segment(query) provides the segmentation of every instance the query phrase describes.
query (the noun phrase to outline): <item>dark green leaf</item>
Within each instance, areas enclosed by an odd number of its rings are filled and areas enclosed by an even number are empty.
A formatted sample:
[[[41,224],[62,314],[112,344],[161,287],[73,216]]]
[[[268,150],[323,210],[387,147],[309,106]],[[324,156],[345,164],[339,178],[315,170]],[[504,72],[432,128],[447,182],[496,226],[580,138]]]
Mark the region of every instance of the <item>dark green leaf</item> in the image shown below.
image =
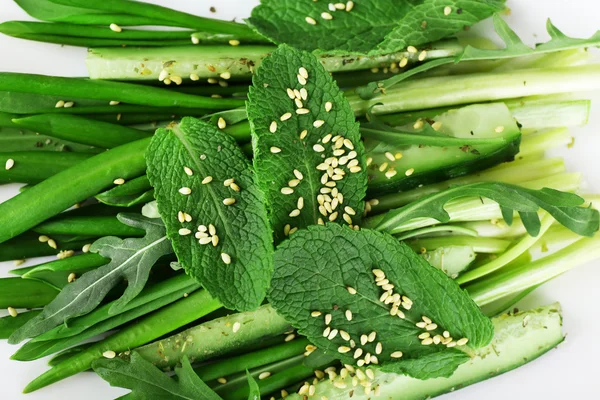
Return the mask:
[[[349,104],[332,79],[313,55],[282,45],[271,56],[267,57],[254,77],[247,108],[254,139],[254,164],[259,181],[266,195],[276,243],[282,240],[292,231],[328,221],[358,225],[363,211],[367,180],[363,145],[360,139],[359,126],[355,121],[354,114]],[[299,72],[303,67],[309,75],[305,85],[299,82]],[[301,95],[299,99],[291,99],[294,90]],[[306,110],[307,114],[298,114],[296,110]],[[325,109],[328,102],[331,106],[330,112]],[[314,125],[317,120],[323,125]]]
[[[536,236],[539,231],[539,217],[537,213],[541,209],[545,210],[564,226],[576,233],[583,236],[592,236],[599,228],[599,213],[596,209],[580,207],[585,201],[575,194],[562,192],[547,188],[539,190],[532,190],[509,184],[493,182],[483,182],[451,188],[442,192],[426,196],[401,208],[390,211],[383,217],[376,229],[382,231],[393,231],[395,226],[416,218],[432,218],[443,223],[449,221],[450,217],[444,208],[445,204],[454,199],[471,196],[481,196],[497,202],[506,214],[510,210],[519,212],[521,216],[525,218],[524,223],[527,230],[532,236]]]
[[[426,360],[438,353],[444,353],[461,338],[468,338],[469,347],[478,348],[488,344],[494,334],[492,325],[466,293],[441,271],[431,266],[403,243],[388,235],[368,230],[355,231],[335,224],[330,224],[325,227],[313,226],[301,231],[279,246],[275,254],[275,269],[270,296],[272,306],[319,348],[338,358],[344,363],[361,365],[369,352],[372,364],[401,369],[405,363],[407,375],[423,379],[435,376],[435,372]],[[423,344],[419,336],[426,332],[447,344]],[[447,357],[455,361],[454,368],[469,358]],[[376,332],[372,341],[360,340],[363,335],[369,335]],[[438,371],[444,377],[451,368],[449,361],[447,367]],[[340,330],[332,338],[326,337],[333,329]],[[445,330],[453,339],[444,339],[443,334]],[[398,350],[403,353],[402,357],[392,357]],[[424,323],[423,315],[434,322]],[[382,295],[391,298],[387,305]],[[389,280],[390,287],[385,286],[383,279]],[[401,314],[393,315],[398,309],[399,301]],[[429,356],[422,362],[417,362],[422,356]],[[354,357],[356,350],[363,353]],[[382,347],[379,353],[378,342]]]
[[[459,365],[471,360],[468,354],[456,349],[452,348],[444,351],[425,355],[416,359],[406,360],[382,366],[383,372],[391,372],[399,374],[404,374],[415,377],[416,375],[422,380],[442,377],[446,378],[451,376]]]
[[[159,258],[173,252],[171,245],[167,238],[164,225],[159,219],[149,219],[137,214],[119,214],[118,219],[129,226],[146,230],[146,235],[142,238],[121,239],[116,237],[105,237],[94,242],[90,250],[110,259],[109,263],[84,274],[71,284],[67,285],[53,301],[45,307],[42,313],[13,334],[9,340],[12,343],[17,343],[28,337],[34,337],[41,334],[70,319],[88,313],[98,306],[109,291],[123,280],[127,280],[127,287],[121,297],[113,303],[110,309],[110,313],[116,313],[139,294],[146,284],[150,270]]]
[[[145,360],[134,351],[129,362],[119,358],[111,359],[99,359],[93,363],[94,371],[113,386],[131,389],[131,398],[137,400],[222,400],[219,396],[206,385],[195,373],[187,357],[183,357],[182,366],[175,369],[177,380],[171,378],[149,362]]]
[[[228,308],[246,310],[255,308],[262,302],[269,284],[272,272],[272,240],[262,193],[258,187],[247,159],[231,137],[207,123],[188,117],[177,124],[158,130],[147,152],[148,176],[154,187],[160,213],[167,227],[167,232],[180,262],[188,274],[196,279]],[[182,194],[181,188],[189,188],[190,194]],[[226,206],[231,200],[236,202]]]

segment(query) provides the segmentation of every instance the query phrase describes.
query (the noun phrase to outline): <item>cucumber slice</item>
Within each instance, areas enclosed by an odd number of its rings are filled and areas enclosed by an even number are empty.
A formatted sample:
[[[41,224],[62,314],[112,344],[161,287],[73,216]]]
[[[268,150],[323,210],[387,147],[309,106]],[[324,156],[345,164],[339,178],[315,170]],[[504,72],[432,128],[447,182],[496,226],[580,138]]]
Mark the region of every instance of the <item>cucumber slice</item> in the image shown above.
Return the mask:
[[[368,126],[361,130],[365,139],[365,145],[372,160],[369,166],[369,193],[378,194],[410,189],[419,185],[442,181],[485,169],[503,162],[513,160],[519,149],[521,133],[508,107],[503,102],[468,106],[445,112],[429,120],[413,123],[395,130],[370,129]],[[429,123],[436,123],[437,133],[429,127]],[[425,129],[419,125],[425,125]]]
[[[492,319],[495,329],[495,336],[491,344],[474,352],[472,360],[460,366],[450,378],[441,378],[425,380],[419,380],[403,375],[384,373],[374,370],[375,376],[371,385],[374,390],[377,386],[379,395],[366,394],[363,386],[352,387],[350,374],[346,379],[348,383],[344,389],[336,387],[330,379],[317,383],[314,398],[320,399],[323,395],[330,400],[339,400],[351,398],[355,400],[380,399],[393,400],[417,400],[426,399],[459,389],[514,369],[535,359],[555,347],[563,341],[561,308],[557,302],[556,304],[512,315],[506,314]],[[301,396],[294,394],[286,398],[290,400],[299,400]],[[334,382],[341,381],[339,377]]]

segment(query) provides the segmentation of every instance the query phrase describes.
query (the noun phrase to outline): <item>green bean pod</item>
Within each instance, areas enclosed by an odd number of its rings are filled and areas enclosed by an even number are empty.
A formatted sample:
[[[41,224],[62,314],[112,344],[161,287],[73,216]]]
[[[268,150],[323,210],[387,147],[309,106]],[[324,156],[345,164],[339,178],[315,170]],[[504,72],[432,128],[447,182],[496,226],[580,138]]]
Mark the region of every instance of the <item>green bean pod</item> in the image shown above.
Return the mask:
[[[56,249],[50,246],[48,242],[40,242],[38,238],[40,235],[32,232],[28,232],[0,244],[0,261],[21,260],[29,258],[45,256],[50,256],[58,254],[62,250],[80,250],[85,245],[92,242],[94,239],[82,237],[56,237],[52,238],[56,244]]]
[[[92,156],[91,154],[81,153],[59,152],[38,152],[30,151],[28,152],[0,153],[0,184],[11,183],[21,183],[36,184],[65,170],[73,167]]]
[[[17,308],[31,308],[42,307],[46,305],[55,298],[59,291],[55,288],[43,282],[34,280],[30,280],[19,278],[0,278],[0,308],[6,308],[10,307]]]
[[[10,315],[0,318],[0,339],[7,339],[15,331],[21,327],[30,320],[39,314],[42,310],[32,310],[30,311],[20,312],[15,318]]]
[[[31,229],[35,232],[46,235],[76,235],[96,237],[108,236],[131,237],[141,237],[146,232],[142,229],[135,228],[121,223],[116,217],[110,216],[85,216],[83,217],[70,217],[50,220],[38,225]]]

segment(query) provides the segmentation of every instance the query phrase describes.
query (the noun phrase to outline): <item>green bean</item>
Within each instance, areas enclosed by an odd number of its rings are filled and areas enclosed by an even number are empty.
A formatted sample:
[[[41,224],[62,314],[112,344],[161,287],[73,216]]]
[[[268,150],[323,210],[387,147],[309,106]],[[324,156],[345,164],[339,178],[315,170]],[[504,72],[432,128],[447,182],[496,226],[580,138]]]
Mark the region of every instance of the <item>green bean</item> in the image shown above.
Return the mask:
[[[209,96],[216,94],[223,96],[228,95],[238,95],[245,98],[247,96],[249,85],[251,84],[249,81],[233,85],[231,83],[227,86],[223,87],[219,85],[189,85],[169,88],[178,92],[198,95]]]
[[[92,156],[91,154],[81,153],[57,152],[16,152],[12,153],[0,153],[0,164],[3,168],[10,158],[15,162],[11,169],[0,168],[0,184],[15,182],[21,183],[36,184],[65,170],[76,166]]]
[[[198,114],[190,112],[183,115],[163,112],[133,113],[121,113],[89,114],[85,113],[81,115],[87,118],[122,125],[133,125],[136,129],[154,131],[156,128],[156,123],[160,121],[166,121],[170,122],[186,115],[198,117],[207,113],[205,112]],[[141,124],[145,126],[136,126]]]
[[[190,40],[177,39],[175,40],[138,40],[128,39],[124,40],[80,37],[55,35],[48,35],[32,33],[23,33],[19,34],[8,34],[11,36],[22,39],[41,42],[82,47],[121,47],[125,46],[150,47],[162,46],[166,47],[187,45],[190,44]]]
[[[195,372],[205,381],[210,381],[221,377],[225,377],[239,372],[273,363],[295,356],[303,354],[306,346],[311,343],[306,339],[303,338],[264,349],[238,356],[225,358],[219,361],[195,368]]]
[[[70,321],[68,326],[61,325],[33,339],[21,347],[11,358],[16,360],[25,361],[34,360],[63,350],[95,336],[118,327],[170,304],[194,292],[200,288],[199,284],[184,274],[179,274],[172,278],[157,283],[146,288],[119,314],[110,314],[109,310],[112,303],[102,305],[90,313]]]
[[[27,152],[71,152],[97,154],[105,150],[56,138],[44,135],[40,135],[26,129],[10,128],[0,128],[0,153]]]
[[[37,315],[42,311],[40,310],[33,310],[29,311],[21,312],[15,317],[9,315],[4,317],[0,318],[0,339],[7,339],[11,334]]]
[[[148,133],[139,130],[105,122],[91,120],[83,117],[66,114],[41,114],[22,118],[14,119],[13,122],[18,126],[54,137],[101,148],[111,148],[148,137]]]
[[[238,23],[211,19],[197,16],[152,4],[119,0],[53,0],[54,3],[65,5],[118,13],[131,14],[143,17],[160,20],[165,19],[176,23],[180,26],[195,29],[206,32],[225,33],[236,35],[241,39],[252,39],[256,40],[260,36],[252,31],[248,26]]]
[[[138,177],[114,188],[95,196],[98,201],[111,206],[123,206],[127,207],[152,201],[154,198],[154,192],[150,184],[146,175]]]
[[[33,279],[42,281],[60,290],[68,284],[71,273],[75,273],[78,276],[88,271],[106,264],[111,260],[94,253],[90,253],[70,257],[65,259],[61,259],[29,267],[11,270],[10,273],[18,275],[25,279]]]
[[[112,185],[114,180],[118,178],[128,179],[136,177],[144,173],[146,166],[144,154],[151,138],[149,138],[118,147],[92,157],[47,179],[24,192],[0,204],[0,243],[20,234],[77,203],[97,194],[102,190]]]
[[[80,353],[90,347],[94,343],[87,343],[72,347],[61,352],[49,359],[47,364],[52,367],[59,364],[75,355],[76,354]]]
[[[125,103],[157,107],[169,107],[202,108],[218,110],[224,110],[243,106],[246,101],[235,99],[218,99],[179,93],[165,89],[129,83],[61,77],[54,77],[39,75],[4,72],[0,74],[0,90],[13,92],[32,93],[43,95],[65,96],[65,101],[72,97],[78,97],[97,100],[112,101],[117,101]]]
[[[211,297],[207,290],[199,290],[187,297],[160,309],[144,318],[137,323],[114,334],[101,341],[94,344],[84,351],[57,365],[37,378],[26,386],[23,393],[28,393],[89,369],[93,361],[101,357],[103,352],[108,351],[123,352],[140,346],[190,323],[221,307],[220,303]]]
[[[94,241],[88,238],[76,237],[54,237],[53,239],[57,246],[56,250],[48,245],[48,243],[43,243],[38,240],[39,235],[29,231],[28,233],[20,235],[10,240],[0,243],[0,261],[19,260],[36,257],[56,255],[62,250],[79,250],[85,245]]]
[[[113,23],[123,26],[138,26],[151,25],[178,26],[169,21],[143,17],[127,14],[101,13],[97,11],[81,8],[66,6],[54,3],[50,0],[15,0],[16,3],[31,16],[40,20],[55,22],[65,22],[89,25],[109,25]]]
[[[5,308],[9,307],[18,308],[30,308],[43,307],[55,298],[59,291],[53,287],[43,282],[34,280],[30,280],[19,278],[0,278],[0,308]]]
[[[55,112],[64,112],[75,113],[82,108],[89,107],[108,106],[107,102],[82,98],[76,98],[72,97],[66,98],[60,96],[12,91],[0,90],[0,112],[16,114],[33,114]],[[67,108],[57,108],[56,104],[60,101],[70,101],[74,103],[75,107]],[[113,108],[112,112],[116,111]]]
[[[141,237],[146,232],[142,229],[131,227],[120,222],[116,217],[110,216],[89,216],[87,217],[68,217],[44,222],[32,228],[33,231],[45,235],[76,235],[96,237],[108,236],[131,237]]]

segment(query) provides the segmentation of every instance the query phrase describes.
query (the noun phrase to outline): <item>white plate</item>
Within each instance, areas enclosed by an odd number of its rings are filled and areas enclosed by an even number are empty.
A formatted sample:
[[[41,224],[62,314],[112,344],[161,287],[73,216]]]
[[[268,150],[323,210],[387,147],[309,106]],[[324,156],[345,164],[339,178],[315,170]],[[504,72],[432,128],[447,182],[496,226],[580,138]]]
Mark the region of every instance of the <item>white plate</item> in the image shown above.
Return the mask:
[[[560,301],[564,310],[564,329],[568,334],[566,342],[540,359],[515,371],[445,396],[444,399],[453,400],[558,399],[571,398],[592,399],[600,398],[600,383],[598,361],[600,357],[600,345],[596,344],[600,331],[600,320],[597,306],[600,302],[598,287],[600,283],[600,260],[578,268],[543,286],[524,301],[522,309]],[[530,44],[546,40],[545,22],[548,17],[566,34],[583,37],[591,36],[600,26],[600,2],[593,0],[509,0],[512,13],[507,20],[520,36]],[[105,400],[117,397],[126,392],[112,387],[93,374],[83,373],[26,396],[21,394],[21,390],[28,382],[47,369],[44,359],[27,363],[9,361],[9,356],[17,349],[3,341],[0,345],[0,399],[7,400],[29,399],[57,400],[72,399]],[[52,75],[87,76],[84,63],[85,49],[24,41],[0,35],[0,71],[26,72]],[[572,129],[576,138],[575,147],[557,152],[566,158],[570,171],[584,171],[586,181],[585,192],[600,193],[600,177],[598,173],[598,160],[600,117],[600,96],[595,95],[590,122],[587,127]],[[247,17],[257,1],[239,0],[216,0],[208,1],[186,0],[155,0],[151,2],[202,15],[226,19]],[[0,22],[7,20],[26,20],[30,18],[12,2],[4,1],[0,7]],[[0,202],[16,194],[16,185],[0,186]],[[12,263],[0,263],[0,276],[5,276]],[[211,6],[216,6],[217,13],[208,12]]]

